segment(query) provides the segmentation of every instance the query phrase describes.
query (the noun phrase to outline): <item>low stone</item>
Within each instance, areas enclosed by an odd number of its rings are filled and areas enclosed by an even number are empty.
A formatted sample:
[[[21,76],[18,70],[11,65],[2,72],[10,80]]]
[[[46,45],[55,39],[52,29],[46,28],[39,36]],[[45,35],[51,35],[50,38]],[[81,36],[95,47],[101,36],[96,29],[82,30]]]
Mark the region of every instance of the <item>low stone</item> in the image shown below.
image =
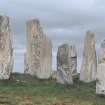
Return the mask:
[[[58,48],[57,57],[57,71],[56,78],[58,83],[65,84],[73,84],[73,75],[76,74],[77,70],[77,56],[75,48],[73,45],[69,46],[68,44],[64,44],[62,45]]]

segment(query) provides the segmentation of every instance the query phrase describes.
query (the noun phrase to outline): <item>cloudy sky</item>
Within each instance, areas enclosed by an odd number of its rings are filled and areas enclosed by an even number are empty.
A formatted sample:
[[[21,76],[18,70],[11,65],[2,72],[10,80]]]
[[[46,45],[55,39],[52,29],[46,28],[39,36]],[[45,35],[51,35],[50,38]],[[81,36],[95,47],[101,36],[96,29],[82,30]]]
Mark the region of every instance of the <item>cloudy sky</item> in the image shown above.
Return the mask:
[[[38,18],[40,21],[44,31],[51,40],[52,38],[53,46],[53,69],[56,69],[56,55],[57,47],[61,44],[66,42],[75,44],[77,49],[78,55],[78,71],[80,68],[81,60],[82,56],[83,44],[84,37],[87,30],[90,30],[95,33],[96,37],[96,43],[97,53],[99,50],[100,44],[105,37],[105,0],[0,0],[0,14],[3,15],[7,15],[10,17],[11,21],[12,36],[14,49],[14,56],[15,60],[14,69],[15,72],[23,72],[24,70],[24,53],[26,50],[26,21],[32,18]]]

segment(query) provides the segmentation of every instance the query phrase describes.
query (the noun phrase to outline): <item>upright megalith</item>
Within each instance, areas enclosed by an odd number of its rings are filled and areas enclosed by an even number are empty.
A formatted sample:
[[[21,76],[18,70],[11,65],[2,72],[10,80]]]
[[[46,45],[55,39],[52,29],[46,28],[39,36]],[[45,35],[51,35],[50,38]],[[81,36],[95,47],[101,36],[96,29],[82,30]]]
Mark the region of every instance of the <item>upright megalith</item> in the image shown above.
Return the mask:
[[[29,20],[27,23],[27,51],[25,55],[25,73],[30,74],[37,77],[37,78],[42,79],[47,79],[51,76],[52,70],[52,44],[50,39],[44,34],[43,33],[42,29],[38,20],[36,19],[32,19],[34,20]]]
[[[84,82],[90,82],[96,80],[96,76],[97,66],[97,60],[95,46],[95,36],[92,32],[88,31],[86,34],[84,45],[83,57],[80,73],[80,80]]]
[[[101,94],[105,95],[105,40],[104,40],[101,45],[100,53],[98,59],[97,71],[96,80],[96,94]]]
[[[57,57],[57,71],[56,78],[58,83],[65,84],[73,84],[73,74],[74,76],[77,72],[77,55],[76,51],[75,46],[71,45],[69,46],[68,44],[64,44],[62,45],[58,48]]]
[[[105,39],[101,44],[100,52],[98,58],[98,64],[105,63]]]
[[[12,46],[11,35],[10,22],[9,17],[5,16],[0,16],[0,79],[9,79],[11,73],[13,68],[13,50]]]

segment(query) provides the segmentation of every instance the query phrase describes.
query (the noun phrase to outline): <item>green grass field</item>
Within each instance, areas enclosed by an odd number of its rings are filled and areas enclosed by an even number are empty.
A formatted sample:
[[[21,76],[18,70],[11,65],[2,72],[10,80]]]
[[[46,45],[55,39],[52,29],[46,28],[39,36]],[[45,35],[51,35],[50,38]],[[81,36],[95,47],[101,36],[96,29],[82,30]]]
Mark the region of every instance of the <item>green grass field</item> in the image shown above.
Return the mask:
[[[87,84],[85,84],[79,81],[80,80],[75,80],[75,82],[73,86],[65,86],[58,84],[53,80],[38,80],[35,78],[28,75],[16,74],[12,74],[10,80],[6,80],[0,81],[0,105],[105,105],[105,97],[101,96],[97,96],[95,93],[95,82]]]

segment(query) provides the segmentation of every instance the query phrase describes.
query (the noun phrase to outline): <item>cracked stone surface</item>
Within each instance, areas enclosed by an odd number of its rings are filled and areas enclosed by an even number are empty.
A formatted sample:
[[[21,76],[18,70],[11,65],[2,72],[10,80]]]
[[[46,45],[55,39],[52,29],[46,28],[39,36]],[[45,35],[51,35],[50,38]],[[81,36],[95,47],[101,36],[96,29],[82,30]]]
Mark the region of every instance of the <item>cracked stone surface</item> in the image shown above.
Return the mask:
[[[9,79],[11,73],[13,68],[13,50],[12,46],[11,35],[10,22],[9,17],[5,16],[0,16],[0,79]]]
[[[88,31],[86,34],[85,41],[84,42],[84,46],[83,57],[80,73],[80,80],[84,82],[91,82],[95,80],[96,80],[96,76],[97,66],[97,59],[96,55],[95,42],[95,36],[92,32]]]
[[[64,44],[62,45],[58,48],[57,57],[57,66],[56,79],[58,83],[65,84],[73,84],[73,74],[74,76],[77,72],[77,56],[76,49],[74,45],[70,45],[70,47],[68,44]]]
[[[96,94],[101,94],[105,95],[105,40],[104,40],[101,45],[100,52],[98,59],[97,71],[96,80]]]
[[[51,77],[52,69],[52,43],[50,39],[44,34],[40,25],[40,24],[39,20],[35,19],[31,20],[30,19],[27,23],[27,51],[25,55],[25,73],[30,74],[37,77],[37,78],[42,79],[47,79]]]

